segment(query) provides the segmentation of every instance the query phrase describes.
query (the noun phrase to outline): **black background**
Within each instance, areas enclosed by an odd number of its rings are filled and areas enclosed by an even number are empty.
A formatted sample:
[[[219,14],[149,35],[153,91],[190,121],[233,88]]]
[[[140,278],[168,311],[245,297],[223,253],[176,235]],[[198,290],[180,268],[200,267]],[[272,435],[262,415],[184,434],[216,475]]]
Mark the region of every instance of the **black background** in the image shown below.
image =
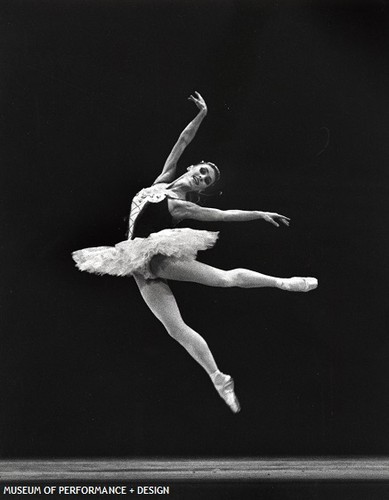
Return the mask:
[[[143,1],[30,1],[1,2],[1,124],[2,130],[1,207],[1,397],[0,440],[2,457],[323,455],[382,454],[389,453],[388,410],[389,351],[387,297],[388,275],[388,141],[389,119],[388,10],[386,1],[355,2]],[[278,211],[292,218],[292,227],[278,229],[262,222],[201,225],[222,232],[217,246],[199,259],[222,268],[245,267],[278,276],[318,276],[321,287],[311,294],[291,294],[274,290],[213,289],[185,283],[171,284],[186,322],[205,336],[222,370],[234,376],[243,410],[234,416],[217,395],[203,370],[169,337],[144,304],[132,279],[94,276],[76,271],[69,253],[78,248],[113,244],[124,239],[131,196],[157,176],[180,131],[197,114],[194,104],[185,99],[197,89],[204,95],[210,112],[180,163],[181,169],[200,159],[212,160],[221,168],[223,196],[210,201],[216,207]]]

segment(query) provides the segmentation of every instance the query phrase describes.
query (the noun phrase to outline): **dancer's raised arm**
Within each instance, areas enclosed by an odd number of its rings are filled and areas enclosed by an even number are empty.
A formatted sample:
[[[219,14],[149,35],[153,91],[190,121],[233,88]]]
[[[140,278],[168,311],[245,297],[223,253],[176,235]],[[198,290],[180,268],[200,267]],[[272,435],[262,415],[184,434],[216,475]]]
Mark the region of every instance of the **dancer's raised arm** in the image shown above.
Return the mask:
[[[207,106],[201,95],[197,92],[195,92],[195,96],[191,95],[188,99],[194,102],[199,109],[197,116],[192,120],[182,132],[167,159],[164,165],[162,172],[153,183],[170,182],[174,180],[176,173],[177,162],[185,149],[195,136],[198,129],[207,112]]]
[[[169,205],[173,218],[180,220],[190,219],[194,220],[205,221],[241,222],[261,219],[274,225],[278,228],[281,222],[288,227],[291,219],[278,213],[259,211],[233,210],[223,210],[199,206],[193,203],[179,200],[170,200]]]

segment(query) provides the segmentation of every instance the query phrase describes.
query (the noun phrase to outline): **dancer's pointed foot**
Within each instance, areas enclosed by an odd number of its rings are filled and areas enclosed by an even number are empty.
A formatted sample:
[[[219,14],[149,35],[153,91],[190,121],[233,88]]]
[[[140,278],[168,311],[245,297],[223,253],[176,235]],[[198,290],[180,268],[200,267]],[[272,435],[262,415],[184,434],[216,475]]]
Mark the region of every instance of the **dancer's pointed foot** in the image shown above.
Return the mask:
[[[318,279],[311,277],[293,277],[291,278],[280,279],[278,285],[279,288],[287,291],[296,292],[308,292],[317,288],[318,284]]]
[[[233,413],[238,413],[241,409],[240,404],[238,400],[234,391],[234,382],[231,376],[222,374],[220,374],[220,381],[215,382],[215,387],[218,392],[220,396],[226,403],[230,408]]]

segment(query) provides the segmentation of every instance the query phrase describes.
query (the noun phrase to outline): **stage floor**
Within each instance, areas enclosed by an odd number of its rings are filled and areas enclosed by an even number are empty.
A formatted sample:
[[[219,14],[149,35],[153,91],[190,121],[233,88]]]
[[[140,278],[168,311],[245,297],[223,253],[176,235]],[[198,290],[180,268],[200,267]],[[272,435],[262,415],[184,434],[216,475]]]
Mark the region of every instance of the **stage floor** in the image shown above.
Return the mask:
[[[389,481],[389,458],[376,457],[342,458],[283,458],[197,459],[84,459],[0,460],[0,481],[58,480],[143,480],[214,481],[299,481],[351,481],[355,480],[382,481]]]

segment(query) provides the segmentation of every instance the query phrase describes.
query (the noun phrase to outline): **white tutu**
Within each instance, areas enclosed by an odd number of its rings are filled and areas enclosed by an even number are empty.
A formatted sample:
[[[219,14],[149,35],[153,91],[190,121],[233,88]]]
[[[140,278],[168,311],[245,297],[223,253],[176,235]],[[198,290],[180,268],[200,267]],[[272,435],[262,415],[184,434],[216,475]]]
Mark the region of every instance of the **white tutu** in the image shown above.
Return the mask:
[[[105,246],[86,248],[73,252],[72,256],[80,270],[98,274],[107,274],[117,276],[128,276],[136,273],[141,274],[148,279],[156,279],[149,267],[152,257],[158,254],[167,256],[179,260],[195,260],[198,251],[210,248],[215,244],[219,233],[203,230],[195,230],[188,228],[166,229],[151,234],[146,238],[138,238],[123,241],[113,246]]]

